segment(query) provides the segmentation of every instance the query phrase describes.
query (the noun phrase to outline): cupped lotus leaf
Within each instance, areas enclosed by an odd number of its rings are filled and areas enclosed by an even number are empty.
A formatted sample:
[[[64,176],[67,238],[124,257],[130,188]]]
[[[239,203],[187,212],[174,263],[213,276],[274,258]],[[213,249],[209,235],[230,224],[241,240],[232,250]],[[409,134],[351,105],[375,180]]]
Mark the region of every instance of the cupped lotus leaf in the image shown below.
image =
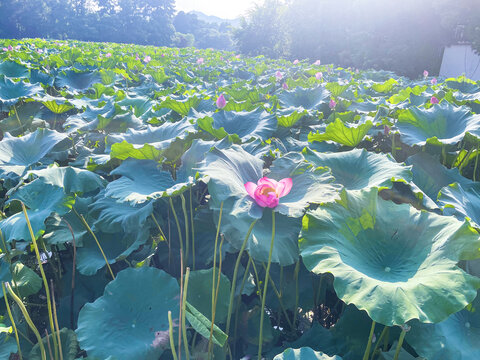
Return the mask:
[[[299,242],[300,252],[307,268],[317,274],[329,272],[334,275],[334,287],[338,297],[348,304],[352,303],[361,310],[366,310],[372,320],[385,325],[402,325],[413,318],[426,323],[439,322],[463,308],[476,297],[476,289],[480,287],[480,279],[468,275],[455,264],[461,259],[479,258],[479,234],[466,222],[461,222],[454,218],[417,210],[407,204],[398,205],[378,198],[378,190],[374,188],[368,191],[356,192],[343,191],[341,200],[336,203],[327,204],[313,211],[309,211],[304,218]]]
[[[42,129],[37,129],[35,132],[18,138],[5,133],[5,138],[0,143],[0,178],[11,173],[19,176],[23,175],[27,168],[37,163],[44,157],[59,143],[64,140],[67,136],[54,130]]]
[[[58,104],[55,100],[49,100],[51,101],[46,101],[42,103],[51,111],[56,114],[63,114],[61,113],[67,112],[75,108],[74,107],[74,106],[67,103],[66,102]]]
[[[287,108],[289,109],[283,109],[278,111],[276,115],[278,124],[280,127],[284,127],[289,128],[293,126],[302,118],[309,113],[308,112],[308,111],[304,109],[293,109]]]
[[[137,149],[142,148],[146,143],[158,150],[165,150],[175,139],[184,139],[188,134],[196,132],[194,126],[187,120],[185,119],[174,123],[169,122],[164,123],[159,126],[155,127],[148,125],[147,129],[141,130],[128,129],[125,134],[112,134],[108,135],[106,140],[107,144],[113,148],[112,144],[121,143],[125,141],[133,145],[133,147]]]
[[[172,312],[172,319],[178,319],[179,286],[176,280],[161,270],[148,267],[143,267],[137,269],[129,268],[118,273],[116,279],[107,285],[103,296],[99,298],[93,303],[86,304],[80,312],[76,332],[81,348],[87,351],[89,356],[105,359],[109,357],[119,360],[141,359],[146,360],[157,360],[165,349],[169,347],[168,322],[168,311]]]
[[[20,80],[16,82],[6,77],[0,77],[0,104],[2,103],[7,106],[11,106],[15,104],[22,98],[28,98],[39,93],[43,91],[42,87],[36,84],[31,84]]]
[[[462,186],[472,183],[470,180],[462,176],[457,168],[449,169],[440,164],[440,162],[429,154],[425,152],[421,152],[409,157],[405,162],[408,165],[412,165],[413,183],[419,187],[424,193],[434,201],[436,201],[439,191],[444,187],[455,182],[459,182]]]
[[[141,147],[131,144],[126,141],[122,141],[121,143],[115,143],[111,146],[110,151],[109,158],[114,159],[125,160],[130,158],[140,160],[151,160],[160,161],[162,158],[162,151],[158,150],[153,146],[149,144],[145,144]]]
[[[62,352],[62,358],[65,360],[75,360],[78,352],[78,342],[74,331],[66,328],[62,328],[59,332],[60,339]],[[28,358],[31,360],[41,360],[42,358],[41,352],[39,344],[35,344],[31,350]],[[48,338],[43,336],[42,341],[45,349],[48,349],[49,344],[53,344],[52,334],[48,334]],[[46,351],[46,360],[54,360],[50,356],[49,351]]]
[[[176,195],[184,191],[194,183],[194,179],[189,176],[178,176],[175,181],[170,172],[162,170],[157,162],[150,160],[145,160],[127,159],[121,165],[111,172],[112,175],[122,175],[120,178],[109,183],[106,188],[105,196],[114,198],[122,202],[128,201],[134,205],[148,201],[150,199],[154,199]],[[178,175],[181,175],[179,170]]]
[[[308,142],[319,141],[333,141],[346,146],[353,147],[357,146],[363,139],[373,125],[373,124],[369,119],[365,122],[357,124],[344,124],[338,117],[334,122],[328,124],[324,132],[309,133],[308,138]]]
[[[444,215],[455,215],[460,219],[468,218],[473,223],[475,227],[480,227],[480,183],[475,182],[467,185],[461,185],[458,183],[451,184],[441,189],[439,193],[438,200],[439,204],[444,207]]]
[[[324,86],[320,85],[313,88],[297,88],[293,91],[286,91],[282,92],[279,96],[279,101],[282,107],[292,107],[301,108],[309,110],[313,110],[318,109],[319,106],[323,104],[327,104],[330,98],[330,92],[326,90]]]
[[[423,324],[417,321],[409,323],[411,329],[406,335],[406,340],[411,347],[420,355],[428,359],[443,360],[465,360],[476,359],[480,357],[480,344],[478,341],[480,334],[480,298],[477,296],[473,303],[462,310],[449,316],[446,320],[435,324]]]
[[[441,104],[433,106],[429,109],[423,109],[415,107],[410,108],[399,113],[398,118],[397,127],[400,132],[401,140],[408,145],[412,146],[414,145],[423,146],[427,143],[437,145],[452,145],[457,143],[463,139],[467,133],[477,137],[480,137],[480,115],[472,115],[470,111],[467,107],[458,107],[451,105],[446,101]]]
[[[322,153],[306,148],[303,151],[305,158],[317,166],[326,166],[330,168],[335,179],[335,182],[341,184],[348,190],[359,190],[374,187],[391,187],[394,181],[412,181],[411,167],[404,166],[398,163],[389,155],[371,153],[363,149],[354,149],[350,151],[333,153]]]
[[[56,77],[55,82],[55,87],[65,87],[69,91],[76,93],[79,91],[87,89],[92,86],[92,84],[100,81],[100,78],[97,72],[85,71],[87,72],[79,72],[72,70],[68,70],[61,73]]]
[[[109,264],[113,264],[126,258],[133,252],[146,243],[149,237],[149,227],[145,226],[138,229],[129,229],[132,231],[127,233],[119,231],[115,233],[107,233],[99,231],[94,232],[104,252]],[[81,274],[89,276],[96,274],[96,272],[106,266],[105,260],[96,242],[91,235],[84,236],[83,246],[77,249],[77,269]]]
[[[69,166],[65,167],[59,167],[56,163],[47,168],[39,170],[28,171],[27,176],[31,174],[40,179],[46,184],[57,186],[63,188],[66,194],[83,194],[92,192],[101,189],[106,185],[106,181],[96,174],[90,171]]]
[[[183,116],[187,116],[191,109],[199,105],[201,99],[197,97],[193,96],[185,99],[176,99],[168,97],[160,103],[159,108],[167,108],[172,110]]]
[[[211,321],[212,313],[212,282],[213,268],[209,268],[211,269],[191,271],[189,280],[187,296],[187,301],[197,309],[201,313]],[[219,290],[218,297],[216,301],[215,322],[218,324],[224,323],[226,319],[229,305],[230,281],[227,276],[222,273],[220,275]],[[217,281],[218,273],[218,268],[215,268],[215,281]]]
[[[215,130],[221,130],[223,129],[226,134],[234,135],[238,135],[242,141],[247,141],[253,138],[259,138],[263,140],[269,139],[277,127],[277,121],[275,117],[264,110],[260,108],[250,112],[244,111],[237,112],[231,111],[219,111],[214,113],[211,118],[207,117],[202,119],[198,119],[197,123],[200,128],[218,137]]]
[[[301,347],[303,348],[296,349],[288,348],[282,353],[275,356],[273,360],[342,360],[341,356],[336,356],[331,357],[327,355],[322,352],[315,351],[309,347]]]
[[[44,72],[39,69],[31,69],[30,72],[30,80],[31,84],[40,83],[47,86],[53,86],[54,80],[55,79],[48,74]]]
[[[153,202],[148,202],[134,206],[129,204],[128,202],[118,202],[114,199],[104,196],[104,194],[99,194],[89,208],[90,213],[96,220],[94,226],[104,232],[117,232],[120,226],[125,232],[132,232],[136,229],[144,227],[146,221],[153,211]]]
[[[29,77],[29,69],[22,65],[16,62],[10,61],[5,61],[1,63],[0,64],[0,75],[3,75],[10,78],[25,78]]]
[[[21,187],[11,196],[10,201],[19,200],[23,202],[27,208],[27,213],[35,236],[37,237],[44,233],[45,229],[45,221],[53,212],[59,215],[63,215],[69,212],[75,201],[74,197],[65,194],[62,188],[44,183],[39,179]],[[31,238],[23,212],[19,212],[1,221],[0,222],[0,229],[3,233],[6,241],[20,240],[31,241]]]

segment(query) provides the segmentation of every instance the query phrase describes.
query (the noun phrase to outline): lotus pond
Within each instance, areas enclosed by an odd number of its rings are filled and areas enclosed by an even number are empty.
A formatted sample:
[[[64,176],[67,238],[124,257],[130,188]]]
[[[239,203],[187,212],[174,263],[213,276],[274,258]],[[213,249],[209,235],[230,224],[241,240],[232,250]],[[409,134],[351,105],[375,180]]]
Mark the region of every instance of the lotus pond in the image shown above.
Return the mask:
[[[480,85],[466,78],[436,79],[425,74],[414,81],[385,71],[361,71],[324,65],[317,61],[293,61],[249,58],[226,52],[33,39],[29,40],[0,40],[0,276],[2,283],[0,314],[0,359],[96,359],[100,360],[219,359],[313,359],[358,360],[389,359],[474,360],[480,358],[480,277],[480,167]]]

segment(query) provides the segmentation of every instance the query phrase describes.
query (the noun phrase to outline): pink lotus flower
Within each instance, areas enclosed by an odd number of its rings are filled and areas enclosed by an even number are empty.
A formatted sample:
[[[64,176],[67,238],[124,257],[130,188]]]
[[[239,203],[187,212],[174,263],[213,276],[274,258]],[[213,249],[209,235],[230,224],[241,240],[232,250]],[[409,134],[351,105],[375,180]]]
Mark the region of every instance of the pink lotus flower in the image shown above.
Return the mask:
[[[293,61],[293,65],[297,65],[299,62],[299,60],[297,59]]]
[[[316,60],[313,64],[313,65],[320,66],[321,65],[321,61],[320,60]]]
[[[37,49],[37,53],[42,54],[43,52],[43,50],[41,49]]]
[[[139,56],[137,55],[136,54],[136,59],[137,61],[140,60]]]
[[[286,90],[288,89],[288,84],[287,83],[283,83],[282,86],[283,89]]]
[[[149,63],[151,61],[151,57],[148,55],[142,60],[146,63]]]
[[[322,72],[318,72],[315,74],[315,78],[318,80],[321,80],[323,78],[323,74]]]
[[[336,103],[334,99],[331,99],[329,103],[329,105],[330,109],[334,109],[335,108],[337,103]]]
[[[431,79],[431,83],[432,85],[436,85],[438,82],[436,78],[435,77]]]
[[[429,73],[427,70],[424,70],[423,75],[425,78],[428,77]]]
[[[220,109],[222,109],[226,106],[226,102],[227,103],[225,98],[223,94],[222,94],[217,98],[216,102],[216,106]]]
[[[282,73],[279,71],[278,70],[275,74],[275,76],[277,80],[281,80],[283,77]]]
[[[8,47],[8,51],[13,51],[13,48],[10,44]]]
[[[197,60],[197,64],[203,64],[204,62],[204,58],[200,57],[202,58],[200,58]]]
[[[433,104],[437,104],[439,103],[439,99],[434,96],[432,96],[430,100],[430,103]]]
[[[7,50],[8,52],[8,48],[4,47],[2,50],[6,52]]]
[[[258,180],[257,184],[252,182],[248,182],[244,185],[247,192],[256,202],[259,206],[272,208],[276,207],[279,203],[279,199],[284,196],[288,194],[291,190],[292,186],[292,178],[285,178],[277,182],[278,181],[265,177]]]
[[[106,54],[105,57],[108,58],[112,56],[112,55],[110,52]]]
[[[241,55],[239,54],[235,56],[237,59],[240,59]]]

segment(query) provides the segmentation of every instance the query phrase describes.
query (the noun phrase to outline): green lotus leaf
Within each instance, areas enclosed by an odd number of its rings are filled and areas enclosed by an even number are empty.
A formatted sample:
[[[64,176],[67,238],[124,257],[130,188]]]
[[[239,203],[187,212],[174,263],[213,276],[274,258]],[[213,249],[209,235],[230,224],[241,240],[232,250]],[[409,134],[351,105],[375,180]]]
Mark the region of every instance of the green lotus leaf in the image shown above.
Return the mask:
[[[0,64],[0,74],[10,78],[28,78],[29,76],[29,69],[22,65],[16,62],[9,61],[5,61],[1,63]]]
[[[186,318],[193,328],[206,339],[210,338],[211,321],[197,310],[197,309],[187,302],[186,305]],[[227,339],[227,335],[217,326],[214,323],[212,334],[212,342],[217,345],[223,347]]]
[[[336,356],[331,357],[321,352],[315,351],[309,347],[301,347],[303,348],[296,349],[288,348],[282,353],[275,356],[273,360],[342,360],[341,356]]]
[[[282,107],[290,107],[301,108],[309,110],[314,110],[323,104],[327,104],[330,97],[330,93],[325,87],[321,85],[313,88],[297,88],[293,91],[286,91],[282,92],[279,96],[279,100]]]
[[[470,276],[455,265],[461,259],[479,258],[479,234],[466,222],[461,222],[453,218],[417,210],[406,204],[397,205],[378,197],[378,190],[374,189],[353,193],[346,191],[342,192],[342,199],[336,203],[327,204],[313,211],[309,211],[305,217],[299,242],[300,252],[307,268],[317,274],[329,272],[334,275],[334,287],[338,297],[348,304],[352,303],[361,310],[365,310],[374,321],[386,325],[401,325],[414,318],[427,323],[442,321],[451,314],[462,309],[476,296],[476,289],[480,287],[480,279]]]
[[[122,141],[121,143],[114,143],[111,147],[109,157],[110,159],[114,159],[125,160],[130,158],[140,160],[151,160],[160,161],[162,158],[162,151],[158,150],[153,146],[149,144],[145,144],[141,147],[131,144],[126,141]]]
[[[451,184],[441,189],[439,193],[438,200],[439,204],[444,207],[444,215],[455,215],[460,219],[468,218],[473,223],[475,227],[479,227],[480,221],[480,184],[475,182],[471,184],[462,186],[458,183]]]
[[[10,201],[19,200],[23,202],[27,208],[27,213],[35,236],[37,237],[44,233],[45,229],[45,220],[53,213],[63,215],[69,212],[75,201],[74,197],[65,194],[62,188],[44,183],[39,179],[21,187],[11,196]],[[19,212],[1,221],[0,222],[0,229],[3,233],[6,241],[18,240],[31,241],[31,238],[23,212]]]
[[[63,103],[59,104],[54,100],[52,100],[48,101],[42,102],[49,110],[56,114],[61,114],[70,110],[74,109],[75,107],[67,103]]]
[[[480,334],[480,298],[477,296],[473,303],[462,310],[450,316],[444,321],[434,324],[423,324],[417,321],[410,322],[411,329],[406,335],[406,340],[411,347],[420,355],[428,359],[443,360],[451,359],[462,360],[477,359],[480,355],[480,345],[477,338]]]
[[[458,90],[463,93],[471,94],[472,93],[476,93],[480,91],[480,86],[474,81],[464,76],[460,76],[457,78],[449,78],[445,80],[445,83],[449,88]]]
[[[104,252],[109,264],[113,264],[126,258],[149,240],[149,227],[145,226],[137,229],[131,229],[128,233],[119,231],[112,233],[107,233],[100,231],[95,231],[95,234]],[[91,235],[83,237],[83,247],[77,248],[77,268],[80,273],[88,276],[96,274],[96,272],[106,266],[105,260],[99,249],[97,244]]]
[[[192,96],[194,97],[189,97],[185,99],[176,99],[168,97],[160,103],[159,108],[167,108],[172,110],[183,116],[187,116],[191,109],[199,105],[200,101],[200,98]]]
[[[401,140],[408,145],[412,146],[414,145],[423,146],[428,143],[436,145],[440,145],[444,144],[451,145],[455,144],[462,140],[467,133],[479,137],[480,135],[480,115],[472,115],[467,107],[455,107],[446,102],[441,104],[433,106],[429,109],[424,109],[413,107],[400,112],[398,116],[398,121],[396,125],[400,132]]]
[[[42,279],[31,269],[20,262],[16,262],[12,265],[12,272],[10,270],[10,266],[6,260],[4,256],[0,260],[0,280],[3,282],[9,282],[13,285],[13,279],[15,279],[15,289],[17,289],[22,297],[27,297],[31,295],[36,294],[42,287]],[[0,292],[0,298],[3,298],[3,292]],[[12,273],[13,271],[13,276],[12,278]]]
[[[43,91],[42,87],[36,84],[32,84],[21,81],[16,82],[6,77],[0,77],[0,104],[4,104],[6,107],[11,106],[15,104],[22,98],[28,98],[39,93]]]
[[[390,93],[398,83],[395,79],[391,78],[382,83],[375,83],[371,85],[371,89],[378,93]]]
[[[78,342],[74,331],[66,328],[62,328],[59,332],[60,340],[61,341],[62,355],[64,360],[75,360],[78,352]],[[29,360],[41,360],[42,358],[39,344],[33,345],[33,347],[29,355]],[[48,334],[48,341],[46,337],[42,337],[42,341],[45,349],[48,349],[47,341],[48,342],[51,344],[53,343],[52,334]],[[48,351],[46,351],[46,360],[54,360],[50,356]]]
[[[5,133],[7,132],[14,136],[18,136],[23,134],[25,128],[30,127],[34,118],[35,118],[41,109],[42,105],[37,102],[30,102],[26,103],[21,103],[14,109],[12,109],[9,116],[1,120],[0,121],[0,129]],[[17,114],[15,114],[15,109],[16,109]],[[19,122],[19,118],[20,120],[20,125]]]
[[[127,159],[121,165],[111,172],[112,175],[122,175],[120,178],[109,183],[106,188],[105,196],[114,198],[122,202],[128,201],[134,205],[145,202],[150,199],[154,199],[171,196],[178,194],[184,191],[193,184],[194,180],[192,177],[186,177],[178,176],[175,181],[170,172],[161,170],[157,162],[150,160],[145,160]]]
[[[55,86],[60,88],[65,87],[69,91],[76,93],[79,91],[87,89],[92,86],[92,84],[100,81],[100,78],[97,72],[85,71],[87,72],[79,72],[72,70],[68,70],[61,73],[56,77],[55,82]]]
[[[333,141],[346,146],[354,147],[358,145],[363,139],[373,125],[373,123],[369,120],[363,123],[355,124],[344,124],[338,117],[335,121],[327,125],[325,132],[321,133],[317,131],[316,133],[310,133],[308,136],[308,142],[319,141],[317,142],[326,141]]]
[[[118,231],[119,226],[126,232],[133,232],[134,229],[138,229],[144,227],[147,219],[153,212],[153,202],[148,202],[135,206],[131,205],[127,202],[118,202],[113,199],[100,194],[95,200],[89,208],[91,214],[96,220],[94,224],[99,230],[112,233]]]
[[[336,180],[335,182],[341,184],[348,190],[359,190],[374,187],[391,187],[394,181],[412,181],[411,167],[407,167],[398,163],[389,155],[371,153],[363,149],[355,149],[350,151],[334,153],[322,153],[306,148],[303,151],[305,158],[317,166],[326,166],[330,168]]]
[[[277,111],[276,118],[277,116],[277,121],[279,126],[288,128],[293,126],[303,117],[308,114],[308,111],[304,109],[303,110],[297,109],[291,109],[287,108],[289,109],[284,109]]]
[[[209,117],[198,119],[197,123],[200,128],[205,131],[220,139],[226,136],[226,134],[234,135],[238,135],[242,141],[247,141],[253,138],[258,138],[265,140],[271,137],[277,126],[276,118],[262,109],[259,108],[256,110],[248,112],[219,111],[214,113],[211,118]],[[219,133],[222,129],[224,131]]]
[[[35,132],[18,138],[6,134],[4,139],[0,143],[0,178],[1,178],[11,173],[20,176],[24,174],[27,168],[37,163],[44,157],[59,143],[68,136],[57,132],[53,130],[43,129],[37,129]]]
[[[413,181],[430,199],[436,201],[439,191],[444,187],[455,182],[459,182],[462,186],[471,183],[471,181],[462,176],[457,168],[452,169],[448,169],[439,163],[439,161],[427,153],[425,152],[420,152],[406,159],[406,165],[412,165]]]
[[[389,352],[381,352],[379,355],[379,359],[382,360],[393,360],[395,359],[396,347],[398,343],[394,342]],[[424,358],[416,357],[413,356],[402,347],[398,355],[398,360],[414,360],[416,359],[421,360],[425,360]]]
[[[99,175],[87,170],[75,168],[70,166],[66,167],[59,167],[56,163],[47,168],[39,170],[28,171],[27,176],[31,174],[46,184],[57,186],[63,188],[66,194],[80,193],[81,194],[89,193],[95,191],[104,187],[106,183]]]
[[[119,272],[115,280],[111,282],[106,286],[104,294],[93,303],[86,304],[80,312],[76,332],[81,348],[87,351],[89,356],[105,359],[110,356],[115,359],[122,360],[140,359],[145,360],[157,360],[165,349],[169,347],[168,324],[168,311],[172,312],[172,319],[178,319],[178,309],[179,287],[177,281],[163,271],[155,268],[143,267],[137,269],[129,268]]]

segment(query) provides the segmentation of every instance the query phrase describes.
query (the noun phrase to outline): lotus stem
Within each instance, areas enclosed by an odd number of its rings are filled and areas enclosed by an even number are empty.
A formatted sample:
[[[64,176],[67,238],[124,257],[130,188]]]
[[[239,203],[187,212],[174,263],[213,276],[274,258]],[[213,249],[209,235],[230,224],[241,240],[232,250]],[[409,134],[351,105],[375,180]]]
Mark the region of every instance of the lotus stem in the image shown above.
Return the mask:
[[[35,238],[27,212],[24,202],[21,202],[22,210],[26,220],[29,231],[34,247],[34,249],[39,267],[39,268],[45,289],[46,299],[48,310],[49,319],[50,327],[52,334],[55,334],[55,330],[53,318],[52,307],[48,282],[43,268],[42,262],[39,251],[38,245]],[[55,360],[59,359],[58,358],[58,346],[57,341],[55,337],[53,337]]]
[[[40,348],[41,356],[42,360],[46,360],[46,354],[42,339],[38,331],[30,317],[27,310],[21,300],[13,291],[11,287],[8,283],[2,283],[2,289],[6,288],[8,291],[13,300],[16,302],[20,309],[27,323],[36,337]]]
[[[182,354],[181,350],[182,334],[182,312],[183,306],[182,302],[183,298],[183,289],[184,281],[183,277],[184,275],[183,273],[184,269],[183,254],[181,250],[180,252],[180,266],[181,264],[180,271],[180,292],[179,313],[179,318],[178,339],[178,355],[180,360],[181,360]]]
[[[169,332],[170,348],[171,348],[172,356],[174,360],[178,360],[177,354],[176,353],[174,341],[173,336],[173,325],[171,311],[168,311]]]
[[[225,332],[228,336],[230,327],[231,316],[233,304],[233,300],[235,292],[237,277],[238,271],[242,256],[254,226],[257,220],[254,220],[251,224],[247,232],[247,234],[243,242],[240,250],[235,264],[230,295],[228,311],[227,313],[226,332]]]
[[[372,321],[372,323],[368,340],[365,352],[363,358],[363,360],[368,360],[370,353],[372,341],[376,323],[375,321]]]
[[[441,150],[442,154],[442,164],[445,166],[447,166],[446,159],[446,146],[442,144]]]
[[[195,240],[194,221],[193,213],[192,198],[192,190],[190,187],[189,195],[190,215],[191,225],[191,229],[192,249],[192,267],[194,271],[195,269]]]
[[[452,167],[454,167],[459,157],[463,151],[465,146],[465,144],[462,140],[462,145],[460,150],[459,152],[455,158],[451,166]]]
[[[115,280],[115,277],[105,254],[102,248],[98,239],[88,224],[82,214],[80,214],[74,209],[76,208],[72,208],[74,212],[81,221],[87,230],[94,239],[103,257],[107,267],[113,280]]]
[[[46,328],[45,330],[46,342],[48,351],[49,353],[50,359],[52,359],[54,358],[50,342],[48,330]]]
[[[156,226],[160,233],[160,234],[167,243],[168,244],[169,242],[164,233],[160,225],[155,217],[153,213],[152,212],[151,216]]]
[[[2,289],[6,306],[7,312],[13,328],[17,345],[19,358],[21,360],[23,359],[20,345],[19,340],[18,333],[14,319],[9,305],[7,296],[5,288],[5,286],[2,282]]]
[[[406,325],[405,325],[403,326],[402,327],[402,331],[400,335],[393,360],[398,360],[398,359],[403,343],[406,333],[407,332]]]
[[[374,360],[377,351],[380,346],[381,343],[383,339],[389,328],[388,326],[384,326],[384,327],[380,335],[372,352],[371,360]]]
[[[391,150],[392,156],[394,159],[396,155],[396,150],[395,137],[395,133],[392,132],[392,142],[391,140],[392,148]]]
[[[389,340],[390,327],[387,327],[386,333],[384,338],[383,351],[386,352],[388,350]]]
[[[190,358],[189,348],[187,336],[186,331],[186,323],[185,319],[187,295],[188,284],[190,272],[190,268],[188,267],[187,266],[184,282],[183,296],[182,305],[182,315],[181,319],[182,325],[182,332],[185,351],[187,360],[191,359]]]
[[[262,300],[260,316],[259,342],[258,356],[258,360],[262,360],[263,331],[264,313],[266,297],[268,285],[269,277],[269,273],[271,265],[272,256],[274,244],[275,232],[275,213],[272,209],[272,234],[270,247],[267,266],[264,283],[264,286]]]
[[[214,312],[212,314],[212,318],[210,331],[209,340],[209,347],[213,345],[212,341],[213,337],[213,332],[215,320],[216,313],[216,309],[218,298],[220,281],[221,277],[222,263],[222,252],[221,252],[224,240],[224,236],[222,234],[219,249],[219,268],[217,278],[215,294]]]
[[[19,294],[19,292],[16,280],[15,281],[14,271],[12,263],[12,259],[10,255],[10,251],[9,251],[4,238],[2,231],[0,229],[0,238],[2,242],[5,249],[5,255],[7,260],[9,264],[10,273],[12,274],[12,280],[16,293]]]
[[[183,194],[180,194],[181,201],[183,214],[184,214],[185,237],[185,241],[186,245],[185,250],[185,263],[188,267],[189,249],[190,245],[189,244],[189,221],[188,214],[186,208],[186,202],[185,198]]]
[[[60,331],[58,323],[57,313],[56,310],[55,298],[53,282],[51,279],[50,285],[51,283],[52,303],[53,311],[55,327],[56,329],[56,333],[58,344],[59,350],[60,360],[63,360],[63,354],[60,336]],[[55,336],[55,333],[51,335]]]
[[[21,129],[23,126],[19,118],[17,108],[16,110],[16,106],[17,105],[13,104],[14,111],[16,116],[17,121]]]
[[[181,229],[179,221],[175,210],[173,202],[171,196],[169,199],[170,206],[172,210],[176,224],[179,238],[180,246],[181,253],[184,254],[183,245],[183,238]]]
[[[296,264],[295,267],[294,273],[295,283],[295,305],[293,317],[293,328],[296,328],[297,312],[299,304],[299,277],[300,263],[300,259],[298,259]]]
[[[238,320],[239,308],[241,300],[241,295],[243,291],[246,280],[248,276],[250,267],[253,260],[250,256],[246,267],[245,270],[239,292],[240,296],[238,298],[236,305],[234,328],[234,339],[236,339],[237,335],[237,326]],[[233,356],[234,355],[236,354],[236,342],[234,342]],[[233,359],[231,352],[230,353],[230,359]]]
[[[477,144],[476,155],[474,168],[473,175],[473,181],[476,181],[476,177],[478,161],[479,153],[479,147]]]

